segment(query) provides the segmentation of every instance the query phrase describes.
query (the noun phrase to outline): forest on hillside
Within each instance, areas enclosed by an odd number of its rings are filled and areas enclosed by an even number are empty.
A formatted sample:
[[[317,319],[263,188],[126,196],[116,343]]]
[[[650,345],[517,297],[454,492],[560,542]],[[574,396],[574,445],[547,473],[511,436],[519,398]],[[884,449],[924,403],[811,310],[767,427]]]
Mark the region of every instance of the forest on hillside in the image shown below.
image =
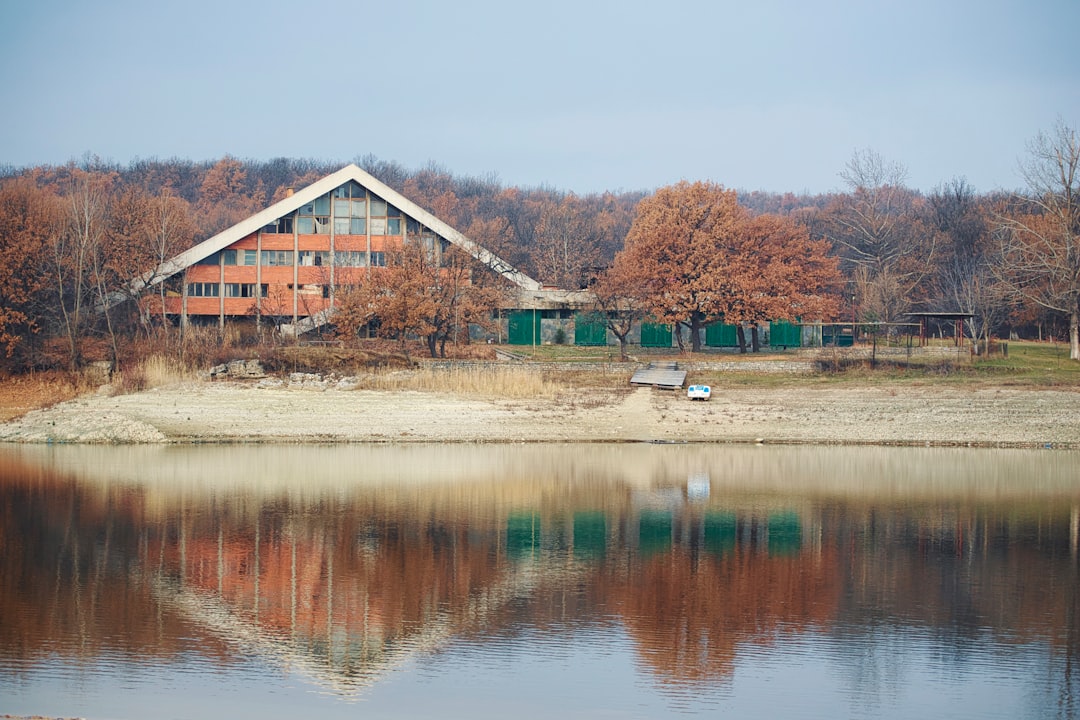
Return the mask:
[[[1030,188],[1026,194],[980,193],[961,177],[946,180],[928,194],[907,187],[905,168],[869,150],[856,152],[840,172],[844,191],[821,195],[733,191],[710,183],[704,195],[694,196],[688,183],[676,204],[737,200],[742,248],[709,281],[714,283],[768,246],[775,257],[785,244],[802,243],[821,269],[818,247],[831,258],[839,275],[814,291],[830,296],[825,308],[836,318],[881,323],[899,322],[911,311],[960,311],[974,315],[967,328],[973,338],[1007,337],[1012,334],[1070,339],[1077,359],[1077,327],[1080,310],[1080,146],[1074,129],[1061,124],[1034,140],[1025,167]],[[217,233],[347,164],[303,159],[242,160],[228,156],[212,162],[142,159],[121,167],[89,156],[65,165],[3,169],[0,178],[0,343],[13,370],[41,364],[41,356],[28,351],[48,338],[67,338],[73,363],[81,335],[116,336],[117,328],[102,329],[89,308],[172,255]],[[636,238],[637,267],[654,261],[647,248],[660,244],[643,230],[642,209],[657,193],[627,192],[580,195],[547,187],[506,187],[495,177],[462,177],[436,165],[414,170],[369,155],[352,160],[370,174],[545,284],[566,289],[581,289],[615,266],[618,254],[630,255],[629,239]],[[740,281],[748,288],[765,269],[764,263]],[[726,242],[714,234],[709,242]]]

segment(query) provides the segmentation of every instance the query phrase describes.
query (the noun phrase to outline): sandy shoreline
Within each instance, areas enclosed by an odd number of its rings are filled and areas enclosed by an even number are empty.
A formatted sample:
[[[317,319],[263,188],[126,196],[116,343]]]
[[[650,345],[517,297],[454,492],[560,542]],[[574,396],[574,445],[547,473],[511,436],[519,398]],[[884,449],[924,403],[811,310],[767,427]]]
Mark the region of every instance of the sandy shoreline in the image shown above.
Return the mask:
[[[1069,390],[868,386],[755,388],[716,388],[711,402],[690,402],[684,394],[649,389],[591,390],[557,400],[496,401],[444,393],[369,391],[326,385],[291,384],[277,385],[221,381],[191,383],[120,396],[95,395],[61,403],[0,425],[0,441],[42,443],[336,442],[787,442],[963,445],[1080,448],[1080,393]]]

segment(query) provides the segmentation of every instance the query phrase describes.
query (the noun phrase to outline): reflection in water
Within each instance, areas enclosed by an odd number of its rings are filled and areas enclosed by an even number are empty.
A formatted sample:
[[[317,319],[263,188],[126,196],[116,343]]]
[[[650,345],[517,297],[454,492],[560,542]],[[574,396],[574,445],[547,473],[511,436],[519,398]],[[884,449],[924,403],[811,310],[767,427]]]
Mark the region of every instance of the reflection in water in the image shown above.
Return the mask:
[[[833,716],[909,716],[927,702],[931,711],[976,691],[981,677],[993,677],[997,694],[1010,692],[1009,677],[1029,689],[988,711],[1072,718],[1076,713],[1078,638],[1077,545],[1080,490],[1075,454],[1028,451],[798,447],[544,446],[9,448],[0,461],[0,693],[25,704],[0,711],[95,714],[84,705],[102,702],[101,714],[115,714],[105,699],[92,699],[51,676],[49,668],[102,662],[158,669],[162,675],[198,656],[219,672],[266,664],[271,680],[284,676],[341,698],[376,703],[386,679],[488,664],[491,657],[558,656],[557,646],[583,640],[627,658],[660,713],[759,709],[753,675],[779,662],[784,683],[813,682],[814,666],[829,666],[832,675],[791,707]],[[565,688],[548,688],[537,715],[572,712]],[[617,708],[621,699],[595,678],[586,701]],[[478,715],[494,690],[486,686],[465,712]],[[73,694],[66,704],[40,708],[43,696]],[[505,698],[525,691],[507,686]]]

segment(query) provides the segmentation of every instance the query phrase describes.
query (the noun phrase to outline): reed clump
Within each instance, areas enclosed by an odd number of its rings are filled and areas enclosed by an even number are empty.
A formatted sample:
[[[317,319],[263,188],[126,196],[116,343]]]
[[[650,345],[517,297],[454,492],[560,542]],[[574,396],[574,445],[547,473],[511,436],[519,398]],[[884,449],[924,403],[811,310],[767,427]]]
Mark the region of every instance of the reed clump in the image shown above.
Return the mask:
[[[111,382],[114,394],[126,394],[180,383],[196,379],[197,373],[186,364],[177,358],[161,355],[152,355],[141,359],[115,374]]]

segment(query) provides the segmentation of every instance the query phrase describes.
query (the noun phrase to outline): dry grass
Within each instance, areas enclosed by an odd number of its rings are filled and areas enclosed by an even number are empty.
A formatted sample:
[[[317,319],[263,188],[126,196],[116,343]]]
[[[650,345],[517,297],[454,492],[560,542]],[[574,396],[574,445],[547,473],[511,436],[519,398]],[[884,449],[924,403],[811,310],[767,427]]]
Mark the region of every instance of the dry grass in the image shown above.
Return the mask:
[[[138,361],[123,371],[114,374],[112,382],[114,394],[126,394],[179,383],[195,379],[198,375],[178,359],[159,355],[152,355]]]
[[[32,410],[50,406],[57,403],[74,398],[86,390],[78,377],[73,379],[69,373],[50,371],[11,377],[0,378],[0,422],[4,422],[21,416]]]
[[[448,367],[422,367],[404,370],[377,370],[361,376],[357,390],[411,391],[470,395],[487,399],[564,399],[578,395],[584,390],[613,389],[627,390],[630,373],[576,372],[545,372],[526,366],[502,365],[466,366]]]
[[[464,366],[447,368],[427,367],[404,370],[379,370],[362,376],[357,389],[396,391],[407,390],[461,394],[493,399],[557,399],[560,394],[573,388],[574,378],[560,374],[556,376],[540,373],[527,367],[515,366],[488,366],[478,367]]]

